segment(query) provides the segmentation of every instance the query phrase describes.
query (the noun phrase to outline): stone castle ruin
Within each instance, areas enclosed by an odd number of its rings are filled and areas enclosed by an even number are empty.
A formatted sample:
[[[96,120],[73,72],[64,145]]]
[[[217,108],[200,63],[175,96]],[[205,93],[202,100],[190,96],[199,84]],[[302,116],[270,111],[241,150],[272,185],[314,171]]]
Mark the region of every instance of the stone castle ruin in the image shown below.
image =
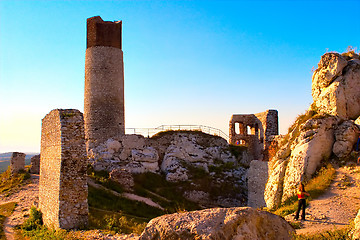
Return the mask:
[[[230,144],[247,146],[247,151],[242,153],[237,158],[232,154],[225,139],[205,134],[176,132],[172,135],[163,135],[156,138],[148,138],[138,135],[125,135],[124,108],[124,71],[122,45],[122,21],[113,22],[103,21],[101,17],[97,16],[87,19],[87,46],[85,62],[84,116],[80,111],[73,109],[54,109],[42,119],[40,170],[39,207],[43,214],[44,223],[49,227],[71,229],[86,225],[88,221],[87,184],[87,165],[91,164],[94,170],[107,170],[114,179],[127,179],[129,186],[133,185],[132,174],[147,172],[163,173],[168,181],[184,181],[191,180],[191,174],[186,167],[191,166],[202,169],[212,176],[214,183],[227,181],[232,187],[236,187],[239,191],[211,199],[202,189],[187,192],[188,198],[194,200],[194,196],[201,196],[201,201],[222,206],[243,206],[246,201],[246,192],[245,167],[236,164],[240,158],[251,160],[256,159],[261,160],[265,159],[268,143],[273,135],[278,135],[278,114],[276,110],[269,110],[260,114],[233,115],[230,122]],[[235,167],[224,172],[209,172],[221,167],[225,163]]]
[[[231,118],[229,124],[229,140],[230,144],[237,145],[245,145],[248,149],[248,153],[251,157],[251,159],[262,160],[264,159],[264,155],[267,155],[266,151],[271,141],[271,136],[278,135],[278,110],[268,110],[262,113],[252,114],[234,114]]]
[[[87,19],[87,45],[85,61],[85,83],[84,106],[84,111],[85,133],[87,146],[91,148],[97,144],[105,142],[109,138],[121,136],[125,134],[124,116],[124,73],[122,43],[122,21],[112,22],[104,21],[98,16]]]
[[[87,180],[87,166],[85,141],[83,123],[83,116],[81,112],[77,110],[71,109],[66,110],[56,109],[47,114],[42,121],[41,144],[41,158],[39,192],[39,207],[43,214],[43,223],[49,227],[69,229],[78,228],[87,224],[88,220],[88,206],[87,197],[88,193]]]

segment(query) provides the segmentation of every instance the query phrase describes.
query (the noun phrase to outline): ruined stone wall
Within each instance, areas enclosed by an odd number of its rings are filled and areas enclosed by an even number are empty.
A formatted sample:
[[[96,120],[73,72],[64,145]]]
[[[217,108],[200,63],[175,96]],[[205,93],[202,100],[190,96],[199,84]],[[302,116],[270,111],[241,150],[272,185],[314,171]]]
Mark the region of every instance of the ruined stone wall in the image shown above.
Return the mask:
[[[87,47],[85,61],[85,79],[84,110],[85,132],[88,149],[106,141],[107,139],[121,136],[125,134],[124,105],[124,78],[123,55],[121,47],[121,22],[108,22],[104,21],[99,17],[95,17],[87,19]]]
[[[253,160],[255,161],[251,161],[249,170],[248,170],[247,174],[248,194],[248,206],[251,207],[257,208],[266,206],[266,204],[264,198],[265,185],[266,185],[268,178],[268,162],[263,161],[259,161]]]
[[[273,135],[277,135],[279,134],[278,125],[278,111],[276,110],[267,110],[267,111],[260,113],[254,114],[262,123],[264,133],[265,141],[266,141],[268,137]]]
[[[86,168],[87,168],[86,152],[82,112],[72,109],[63,110],[59,108],[48,113],[42,121],[41,144],[41,155],[39,195],[39,207],[43,214],[43,223],[49,227],[70,229],[85,226],[88,220],[88,208],[87,197],[88,193]]]
[[[230,143],[236,145],[245,145],[248,147],[248,151],[250,155],[253,159],[262,160],[264,159],[264,154],[266,157],[268,156],[267,151],[268,146],[271,144],[270,137],[274,135],[278,135],[278,114],[277,110],[268,110],[262,113],[252,114],[234,114],[231,118],[229,124],[229,133]],[[240,126],[236,126],[237,123]]]
[[[10,163],[11,174],[18,173],[20,171],[25,169],[25,158],[26,154],[25,153],[17,152],[13,152],[12,155]]]
[[[234,116],[233,114],[229,123],[229,132],[230,144],[239,145],[243,145],[247,146],[250,158],[255,159],[262,160],[262,143],[264,138],[264,134],[262,125],[261,121],[258,120],[254,114],[235,114]],[[238,130],[238,134],[236,131],[236,123],[239,123]],[[250,132],[247,131],[249,127]]]
[[[41,173],[40,172],[40,155],[36,155],[32,157],[31,158],[31,162],[30,173],[37,174]]]

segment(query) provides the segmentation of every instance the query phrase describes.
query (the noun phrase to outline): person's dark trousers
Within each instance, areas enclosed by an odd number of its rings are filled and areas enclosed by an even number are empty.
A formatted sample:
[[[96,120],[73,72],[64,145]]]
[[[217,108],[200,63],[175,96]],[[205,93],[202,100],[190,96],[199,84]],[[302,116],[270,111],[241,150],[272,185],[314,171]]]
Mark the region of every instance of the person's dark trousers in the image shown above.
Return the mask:
[[[305,220],[305,214],[306,200],[304,199],[299,199],[298,204],[298,208],[296,212],[295,218],[296,220],[299,218],[299,214],[301,207],[302,209],[302,216],[301,214],[302,220]]]

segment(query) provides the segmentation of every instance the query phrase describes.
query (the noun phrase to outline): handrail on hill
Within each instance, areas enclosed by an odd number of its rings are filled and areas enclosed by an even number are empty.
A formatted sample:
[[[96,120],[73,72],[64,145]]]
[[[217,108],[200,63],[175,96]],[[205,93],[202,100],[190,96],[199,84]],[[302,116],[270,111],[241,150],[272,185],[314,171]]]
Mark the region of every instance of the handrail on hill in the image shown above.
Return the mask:
[[[181,130],[188,131],[199,131],[212,135],[219,136],[229,141],[229,136],[225,134],[222,130],[215,128],[207,126],[201,125],[162,125],[156,128],[126,128],[125,131],[126,134],[137,134],[142,135],[146,137],[150,137],[160,132],[165,131],[177,131]]]

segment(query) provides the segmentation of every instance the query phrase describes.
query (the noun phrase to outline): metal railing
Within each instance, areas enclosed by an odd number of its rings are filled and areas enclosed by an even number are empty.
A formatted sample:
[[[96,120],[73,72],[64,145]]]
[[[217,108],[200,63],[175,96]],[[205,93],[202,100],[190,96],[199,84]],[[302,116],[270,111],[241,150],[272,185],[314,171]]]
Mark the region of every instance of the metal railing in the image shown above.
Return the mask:
[[[181,130],[190,131],[200,131],[209,134],[222,137],[228,141],[229,141],[229,136],[225,134],[222,130],[215,128],[207,126],[199,125],[162,125],[156,128],[126,128],[125,131],[126,134],[137,134],[142,135],[146,137],[150,137],[160,132],[165,131],[177,131]]]

